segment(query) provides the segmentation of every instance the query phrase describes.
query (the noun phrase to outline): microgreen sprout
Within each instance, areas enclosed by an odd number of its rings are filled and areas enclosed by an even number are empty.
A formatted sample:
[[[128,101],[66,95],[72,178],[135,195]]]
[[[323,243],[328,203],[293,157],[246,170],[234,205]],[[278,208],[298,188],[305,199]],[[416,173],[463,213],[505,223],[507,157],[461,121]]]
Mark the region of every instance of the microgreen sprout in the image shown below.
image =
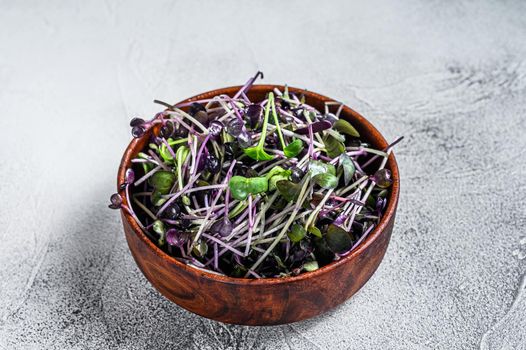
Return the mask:
[[[260,135],[260,139],[257,145],[253,147],[247,148],[244,150],[245,154],[255,160],[260,161],[268,161],[273,159],[274,157],[266,153],[264,149],[264,145],[266,140],[267,128],[270,110],[273,99],[273,93],[270,91],[266,106],[262,130]]]
[[[384,149],[376,149],[364,141],[369,137],[358,131],[351,119],[344,119],[345,109],[340,102],[326,101],[323,112],[314,108],[305,96],[290,88],[269,90],[265,98],[256,100],[251,92],[252,85],[264,75],[259,71],[232,96],[222,95],[175,104],[154,100],[167,109],[148,120],[136,116],[130,123],[133,138],[146,138],[144,147],[131,162],[117,193],[111,195],[109,208],[124,210],[162,251],[199,269],[239,278],[285,277],[314,271],[349,253],[365,240],[378,225],[386,208],[393,182],[393,175],[387,166],[387,159],[400,138]]]

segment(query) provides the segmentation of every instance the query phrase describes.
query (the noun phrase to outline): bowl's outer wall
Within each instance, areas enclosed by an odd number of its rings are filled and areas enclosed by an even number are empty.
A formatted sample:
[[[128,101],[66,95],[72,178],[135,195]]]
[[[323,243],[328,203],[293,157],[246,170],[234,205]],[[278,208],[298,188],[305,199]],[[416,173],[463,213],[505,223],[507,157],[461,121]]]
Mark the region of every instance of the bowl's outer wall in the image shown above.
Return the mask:
[[[394,223],[399,190],[398,168],[392,155],[387,166],[392,170],[394,182],[386,212],[382,222],[360,246],[341,261],[329,265],[311,273],[301,275],[296,278],[256,280],[223,278],[185,265],[165,254],[148,239],[128,215],[121,211],[124,229],[129,247],[136,262],[145,276],[160,293],[187,310],[208,318],[228,323],[248,325],[274,325],[294,322],[316,316],[338,305],[348,299],[362,287],[376,270],[384,256],[390,239]],[[345,108],[342,115],[346,118],[377,148],[385,148],[387,144],[384,138],[360,115],[349,108]],[[144,145],[147,138],[132,141],[125,154],[119,170],[119,184],[123,181],[125,169],[129,166],[129,162]],[[331,100],[316,94],[289,87],[289,91],[304,92],[308,103],[319,109],[323,109],[323,102]],[[256,85],[250,90],[249,97],[253,100],[261,100],[272,86]],[[208,98],[219,93],[233,95],[238,86],[214,91],[196,96],[188,100]]]

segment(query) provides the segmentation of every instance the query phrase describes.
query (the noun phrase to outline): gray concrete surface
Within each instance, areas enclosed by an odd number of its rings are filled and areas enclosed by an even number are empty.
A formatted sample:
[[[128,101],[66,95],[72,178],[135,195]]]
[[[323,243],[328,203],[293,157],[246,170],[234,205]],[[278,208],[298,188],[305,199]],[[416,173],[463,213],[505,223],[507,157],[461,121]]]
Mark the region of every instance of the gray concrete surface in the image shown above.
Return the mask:
[[[0,1],[0,349],[397,349],[526,349],[526,211],[526,136],[526,3],[519,1],[484,2],[386,1],[283,2],[183,1],[150,2],[128,1]],[[241,83],[258,69],[265,72],[267,82],[305,87],[339,99],[366,115],[391,140],[402,134],[407,138],[396,151],[402,176],[402,191],[396,227],[385,259],[371,281],[350,301],[317,319],[280,327],[254,328],[222,325],[191,314],[162,298],[141,275],[127,249],[117,213],[106,208],[108,197],[114,190],[118,161],[130,138],[127,122],[134,115],[151,116],[157,109],[150,101],[155,98],[175,101],[208,89]]]

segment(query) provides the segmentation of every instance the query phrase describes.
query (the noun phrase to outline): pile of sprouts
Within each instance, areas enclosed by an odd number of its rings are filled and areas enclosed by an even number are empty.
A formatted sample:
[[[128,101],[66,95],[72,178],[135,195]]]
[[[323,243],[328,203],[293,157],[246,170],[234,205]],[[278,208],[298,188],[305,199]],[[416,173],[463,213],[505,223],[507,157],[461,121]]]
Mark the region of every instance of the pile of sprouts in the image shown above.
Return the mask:
[[[336,102],[327,102],[321,111],[308,104],[304,96],[291,92],[286,88],[269,91],[263,100],[253,101],[248,97],[252,84],[264,74],[258,72],[232,96],[220,95],[211,98],[173,105],[160,101],[154,101],[167,108],[150,120],[134,118],[130,124],[134,138],[149,137],[147,145],[132,161],[132,167],[126,171],[125,181],[120,186],[120,193],[126,197],[127,206],[119,193],[112,195],[110,208],[124,210],[133,218],[148,237],[163,251],[185,263],[208,271],[233,277],[258,278],[294,276],[306,271],[313,271],[350,253],[364,240],[379,223],[385,210],[392,183],[391,172],[385,167],[392,148],[401,138],[382,150],[372,148],[349,121],[342,117],[343,104]]]

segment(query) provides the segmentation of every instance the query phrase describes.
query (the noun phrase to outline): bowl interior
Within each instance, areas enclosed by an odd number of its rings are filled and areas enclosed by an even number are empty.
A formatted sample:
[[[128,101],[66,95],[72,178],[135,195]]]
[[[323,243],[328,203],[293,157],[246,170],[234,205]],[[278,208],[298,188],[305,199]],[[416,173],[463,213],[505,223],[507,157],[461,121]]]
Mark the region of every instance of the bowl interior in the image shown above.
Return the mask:
[[[122,215],[129,223],[136,233],[146,245],[167,261],[179,267],[197,274],[201,277],[233,284],[252,284],[285,283],[296,280],[308,278],[325,273],[339,265],[351,260],[356,256],[381,234],[389,220],[394,214],[399,194],[399,174],[395,157],[391,153],[386,166],[392,172],[393,184],[389,192],[388,201],[383,217],[377,226],[355,250],[339,260],[331,263],[311,272],[305,272],[295,276],[276,278],[253,279],[229,277],[206,271],[185,264],[164,252],[145,235],[132,217],[123,210]],[[347,119],[359,132],[362,138],[377,149],[385,149],[388,145],[387,141],[374,126],[357,112],[348,107],[344,106],[340,117]],[[124,154],[119,169],[117,186],[123,198],[124,204],[129,205],[124,192],[119,189],[119,185],[124,182],[125,172],[132,164],[131,159],[135,158],[139,152],[143,150],[147,143],[152,132],[158,132],[158,128],[148,130],[141,138],[132,140]],[[325,103],[335,100],[307,90],[289,87],[288,90],[299,95],[305,95],[306,102],[320,111],[324,111]],[[188,102],[210,98],[222,94],[233,96],[242,86],[235,86],[209,91],[190,98],[180,102]],[[254,85],[247,94],[251,101],[262,101],[268,92],[275,88],[283,90],[285,86],[275,85]]]

